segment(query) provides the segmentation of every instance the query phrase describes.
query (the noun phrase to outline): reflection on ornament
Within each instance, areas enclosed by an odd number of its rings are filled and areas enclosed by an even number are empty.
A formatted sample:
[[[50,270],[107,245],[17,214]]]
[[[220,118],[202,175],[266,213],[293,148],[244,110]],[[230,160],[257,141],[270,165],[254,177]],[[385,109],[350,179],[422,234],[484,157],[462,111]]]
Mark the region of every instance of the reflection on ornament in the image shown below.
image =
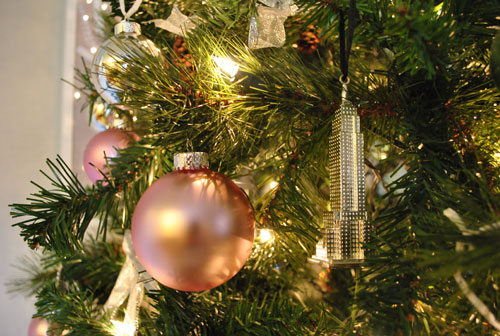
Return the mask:
[[[93,128],[99,131],[103,131],[107,129],[118,128],[125,128],[129,125],[130,119],[134,120],[132,119],[136,116],[131,117],[132,111],[123,111],[123,110],[119,112],[108,107],[102,103],[95,103],[93,109],[91,120],[91,124]]]
[[[124,59],[147,53],[157,56],[159,54],[159,50],[152,42],[141,35],[140,25],[136,23],[127,21],[122,21],[115,26],[115,36],[105,41],[101,47],[96,50],[93,61],[92,76],[91,78],[96,90],[107,104],[113,104],[117,107],[123,109],[130,109],[125,105],[121,104],[122,102],[121,96],[126,89],[121,82],[110,74],[111,70],[117,67],[127,68],[128,64],[124,62]]]
[[[95,105],[94,103],[91,119],[91,124],[93,128],[99,131],[103,131],[107,129],[106,124],[107,126],[106,120],[105,113],[106,115],[105,108],[105,107],[103,103],[96,103]]]
[[[232,278],[243,266],[251,252],[254,238],[254,219],[252,207],[245,195],[237,185],[229,179],[218,173],[208,169],[206,153],[184,153],[176,155],[174,161],[176,171],[161,177],[143,194],[133,214],[132,227],[132,238],[137,258],[153,278],[166,286],[182,291],[203,291],[220,285]]]
[[[127,147],[131,142],[139,140],[139,137],[134,132],[127,132],[117,129],[109,129],[94,136],[89,143],[84,153],[84,160],[83,162],[85,171],[90,180],[94,183],[99,180],[103,179],[102,173],[106,173],[109,162],[108,158],[113,158],[118,156],[117,149],[122,149]]]
[[[28,328],[28,336],[46,336],[46,333],[48,329],[48,321],[42,318],[36,317],[31,320],[31,321]]]
[[[214,62],[218,67],[221,72],[233,79],[237,73],[239,69],[239,65],[231,60],[230,59],[214,56],[211,57]]]

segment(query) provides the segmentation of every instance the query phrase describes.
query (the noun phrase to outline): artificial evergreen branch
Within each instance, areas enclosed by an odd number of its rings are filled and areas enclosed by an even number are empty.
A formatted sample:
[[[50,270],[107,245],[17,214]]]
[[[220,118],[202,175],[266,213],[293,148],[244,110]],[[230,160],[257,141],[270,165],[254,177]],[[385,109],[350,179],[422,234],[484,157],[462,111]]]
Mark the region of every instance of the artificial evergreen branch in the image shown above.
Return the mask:
[[[172,156],[192,144],[195,150],[210,152],[211,168],[242,182],[256,211],[258,227],[272,230],[273,240],[255,243],[252,255],[239,274],[225,284],[203,293],[183,293],[163,287],[147,295],[154,309],[141,309],[138,335],[209,335],[240,334],[260,335],[349,334],[377,335],[488,334],[498,315],[482,322],[452,277],[459,271],[484,305],[497,308],[500,302],[498,291],[498,229],[485,230],[499,219],[498,106],[500,94],[488,74],[490,42],[499,23],[498,1],[381,1],[357,0],[359,18],[350,59],[350,97],[360,111],[366,142],[367,166],[376,177],[368,201],[375,233],[367,247],[368,259],[358,274],[334,268],[321,281],[306,263],[319,236],[321,213],[327,209],[327,148],[331,122],[340,100],[337,15],[348,7],[348,1],[296,0],[300,12],[286,21],[287,41],[283,48],[247,49],[249,17],[256,14],[257,1],[181,1],[176,3],[185,15],[198,15],[202,22],[183,39],[191,60],[186,65],[175,50],[176,37],[145,22],[171,15],[172,1],[145,0],[134,20],[143,23],[143,32],[162,52],[158,56],[123,47],[128,55],[121,59],[128,67],[107,68],[122,90],[122,100],[133,110],[138,121],[133,127],[143,140],[119,152],[120,156],[111,160],[105,182],[85,189],[62,160],[48,161],[51,189],[42,187],[24,204],[12,204],[12,216],[20,219],[21,234],[31,247],[42,246],[49,256],[30,280],[38,292],[38,313],[49,319],[56,330],[72,329],[72,334],[113,334],[113,326],[102,307],[122,263],[122,255],[108,241],[110,232],[128,230],[137,200],[155,180],[172,170]],[[321,41],[313,52],[306,54],[297,46],[297,37],[311,24]],[[233,82],[219,70],[211,56],[230,58],[241,66]],[[465,228],[479,233],[466,237],[442,212],[451,207],[463,217]],[[91,102],[97,99],[88,68],[79,75],[79,87],[88,94]],[[98,244],[83,243],[91,219],[99,220]],[[456,252],[456,242],[473,245],[474,249]],[[57,284],[53,274],[62,265],[61,284]],[[118,1],[113,0],[111,13],[119,15]],[[109,36],[111,25],[108,20],[105,36]]]

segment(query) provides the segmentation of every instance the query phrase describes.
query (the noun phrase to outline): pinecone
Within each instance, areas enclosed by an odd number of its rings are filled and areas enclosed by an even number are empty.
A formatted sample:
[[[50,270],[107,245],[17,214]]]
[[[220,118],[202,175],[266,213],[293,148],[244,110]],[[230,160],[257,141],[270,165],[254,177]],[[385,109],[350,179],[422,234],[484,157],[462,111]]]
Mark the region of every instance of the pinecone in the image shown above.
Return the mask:
[[[396,115],[396,111],[394,109],[394,104],[388,102],[386,103],[380,103],[365,107],[361,109],[360,108],[360,113],[359,113],[361,118],[372,117],[383,117],[394,116]]]
[[[311,54],[315,51],[316,51],[318,47],[321,40],[320,39],[314,26],[310,25],[305,32],[302,32],[298,41],[297,42],[297,49],[307,54]]]
[[[181,67],[181,66],[185,67],[188,73],[191,73],[194,69],[192,61],[192,56],[187,49],[187,44],[181,36],[176,36],[175,41],[173,47],[174,52],[176,57],[173,57],[172,63],[177,67]]]

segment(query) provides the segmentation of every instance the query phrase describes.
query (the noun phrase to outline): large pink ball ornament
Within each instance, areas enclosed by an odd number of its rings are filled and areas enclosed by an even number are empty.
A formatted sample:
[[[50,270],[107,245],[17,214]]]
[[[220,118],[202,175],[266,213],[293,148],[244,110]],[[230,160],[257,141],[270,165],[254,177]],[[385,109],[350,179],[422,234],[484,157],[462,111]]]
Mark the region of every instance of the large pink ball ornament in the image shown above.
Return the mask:
[[[132,238],[135,251],[138,259],[151,276],[164,285],[171,288],[184,291],[201,291],[211,289],[224,283],[233,277],[243,266],[251,253],[254,237],[254,216],[250,202],[238,186],[229,179],[218,173],[208,169],[208,158],[205,152],[175,154],[174,159],[174,167],[175,171],[160,178],[148,188],[139,201],[133,215],[132,226]]]
[[[117,129],[109,129],[95,135],[88,144],[84,153],[84,158],[83,162],[85,171],[90,180],[94,183],[99,180],[103,179],[103,176],[101,172],[106,173],[107,171],[107,167],[109,163],[107,159],[119,156],[116,149],[123,149],[129,146],[130,143],[139,139],[139,137],[134,132],[128,132]]]
[[[46,336],[46,333],[48,329],[48,321],[42,318],[36,317],[31,320],[31,321],[28,328],[28,336]]]

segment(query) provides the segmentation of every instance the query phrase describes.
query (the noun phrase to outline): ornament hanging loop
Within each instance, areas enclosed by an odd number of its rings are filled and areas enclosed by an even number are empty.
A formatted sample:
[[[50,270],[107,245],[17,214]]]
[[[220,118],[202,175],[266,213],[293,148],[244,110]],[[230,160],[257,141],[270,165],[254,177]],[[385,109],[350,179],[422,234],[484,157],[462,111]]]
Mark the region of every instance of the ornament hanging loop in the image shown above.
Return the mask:
[[[186,151],[189,152],[194,152],[194,149],[193,144],[190,138],[189,137],[186,141]]]
[[[350,82],[350,78],[347,76],[341,75],[339,78],[339,80],[342,85],[342,94],[341,96],[343,101],[347,100],[348,86],[348,85]]]
[[[142,2],[142,0],[135,0],[135,1],[131,8],[127,11],[125,5],[125,0],[121,0],[119,1],[120,7],[120,9],[123,15],[123,21],[127,21],[132,15],[136,13],[140,6]]]

